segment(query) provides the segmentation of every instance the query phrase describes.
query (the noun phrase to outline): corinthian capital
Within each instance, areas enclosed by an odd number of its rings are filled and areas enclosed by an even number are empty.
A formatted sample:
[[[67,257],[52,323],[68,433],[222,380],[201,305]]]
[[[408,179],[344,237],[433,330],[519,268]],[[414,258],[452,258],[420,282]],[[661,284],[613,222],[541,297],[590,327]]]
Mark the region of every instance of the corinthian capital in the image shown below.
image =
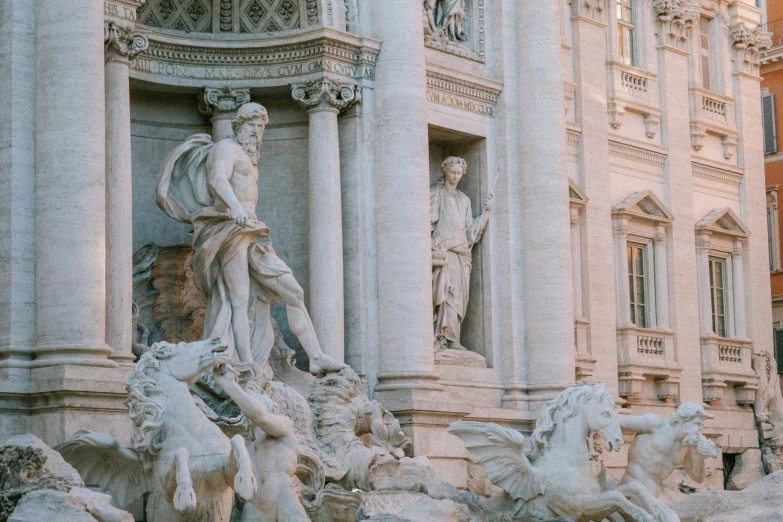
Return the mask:
[[[700,3],[693,0],[654,0],[653,5],[657,23],[658,44],[684,50],[693,28],[699,17]]]
[[[735,72],[741,72],[755,75],[759,75],[760,55],[771,46],[771,33],[765,32],[757,27],[746,28],[742,23],[731,27],[729,34],[735,59]]]
[[[341,83],[325,79],[321,80],[311,80],[304,83],[292,85],[292,97],[307,111],[328,109],[340,111],[347,109],[354,104],[361,101],[361,86],[357,84]]]
[[[104,23],[104,40],[106,56],[107,59],[133,60],[138,54],[147,50],[149,44],[147,37],[139,33],[135,33],[133,25],[126,25],[113,21],[109,21]]]
[[[606,7],[606,0],[569,0],[573,17],[579,17],[593,20],[604,23],[605,22],[604,15]]]
[[[223,115],[233,117],[234,112],[241,106],[251,101],[249,88],[236,88],[224,87],[222,88],[205,88],[203,98],[200,100],[199,107],[200,112],[209,116],[218,117]]]

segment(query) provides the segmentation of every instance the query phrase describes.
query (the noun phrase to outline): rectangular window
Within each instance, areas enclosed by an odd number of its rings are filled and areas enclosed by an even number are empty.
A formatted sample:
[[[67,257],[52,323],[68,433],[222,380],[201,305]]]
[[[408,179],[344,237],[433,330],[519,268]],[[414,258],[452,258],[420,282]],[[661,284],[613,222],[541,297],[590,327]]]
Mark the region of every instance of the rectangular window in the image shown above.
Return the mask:
[[[777,362],[777,370],[778,374],[783,373],[783,329],[774,329],[774,338],[775,354],[775,358]]]
[[[700,18],[700,25],[699,52],[700,61],[701,81],[703,89],[711,90],[710,60],[709,49],[710,39],[709,35],[710,31],[710,19]]]
[[[623,59],[623,62],[629,65],[636,66],[634,34],[634,15],[633,2],[636,0],[616,0],[618,31],[618,50]]]
[[[712,324],[713,332],[720,337],[727,337],[727,321],[726,304],[727,300],[726,283],[726,262],[722,259],[710,258],[709,263],[710,289],[711,296]]]
[[[764,144],[764,154],[771,154],[777,152],[775,114],[774,94],[762,95],[762,120]]]
[[[648,328],[647,284],[646,247],[634,245],[628,245],[627,250],[629,281],[631,322],[638,327],[643,328]]]

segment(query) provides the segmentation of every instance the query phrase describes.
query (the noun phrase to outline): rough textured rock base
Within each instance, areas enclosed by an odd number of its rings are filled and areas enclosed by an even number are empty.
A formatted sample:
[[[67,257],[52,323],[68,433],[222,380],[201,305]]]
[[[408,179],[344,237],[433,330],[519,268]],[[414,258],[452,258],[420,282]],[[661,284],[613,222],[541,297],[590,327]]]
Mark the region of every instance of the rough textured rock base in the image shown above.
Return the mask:
[[[699,493],[672,507],[683,522],[783,522],[783,471],[779,471],[748,487],[742,491],[727,491]]]

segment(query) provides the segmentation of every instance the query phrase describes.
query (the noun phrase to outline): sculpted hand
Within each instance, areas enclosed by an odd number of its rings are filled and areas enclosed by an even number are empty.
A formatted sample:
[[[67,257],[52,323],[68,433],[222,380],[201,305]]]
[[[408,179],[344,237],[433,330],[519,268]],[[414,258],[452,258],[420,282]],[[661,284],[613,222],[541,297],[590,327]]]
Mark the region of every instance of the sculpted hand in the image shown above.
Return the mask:
[[[238,373],[230,364],[227,363],[217,367],[213,370],[213,378],[218,385],[222,388],[225,388],[225,386],[237,383]]]
[[[490,192],[484,202],[486,211],[489,212],[492,208],[494,204],[494,197],[495,197],[493,192]]]
[[[248,216],[244,209],[240,207],[235,209],[231,209],[230,212],[231,217],[237,225],[241,226],[245,226],[248,220]]]

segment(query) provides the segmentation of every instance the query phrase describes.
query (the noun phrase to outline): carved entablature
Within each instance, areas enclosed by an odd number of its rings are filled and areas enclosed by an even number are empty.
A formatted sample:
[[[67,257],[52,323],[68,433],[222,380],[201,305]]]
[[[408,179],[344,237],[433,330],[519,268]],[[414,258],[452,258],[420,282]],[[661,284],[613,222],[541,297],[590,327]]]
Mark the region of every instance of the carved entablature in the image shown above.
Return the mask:
[[[485,0],[466,0],[459,2],[447,0],[423,0],[423,26],[425,45],[430,48],[479,62],[485,62]],[[589,0],[593,1],[605,1],[603,0]]]
[[[354,83],[345,83],[335,82],[328,79],[310,80],[302,84],[292,85],[292,97],[297,102],[307,111],[328,110],[341,111],[346,110],[355,104],[361,101],[361,86]]]
[[[466,74],[456,75],[452,74],[446,69],[436,69],[432,66],[427,69],[427,88],[426,95],[427,101],[436,104],[490,117],[495,117],[495,109],[502,88],[502,84],[491,79],[474,76],[466,78]]]
[[[657,31],[658,45],[667,46],[681,50],[686,50],[687,41],[691,34],[694,24],[699,18],[700,3],[693,0],[653,0],[653,6],[657,23]]]
[[[104,39],[106,58],[108,60],[122,60],[126,63],[131,60],[135,59],[139,54],[147,50],[149,45],[147,37],[134,31],[133,25],[109,21],[104,24]]]
[[[734,56],[735,72],[750,74],[755,76],[759,76],[759,69],[761,54],[767,49],[771,47],[771,33],[765,32],[757,27],[746,28],[743,24],[738,24],[730,29],[729,35],[732,43],[732,48]]]
[[[366,37],[361,38],[327,28],[316,28],[271,39],[248,40],[239,36],[235,39],[205,35],[194,36],[165,34],[158,31],[149,31],[149,51],[132,62],[130,74],[132,78],[154,83],[187,87],[242,88],[288,87],[292,84],[321,79],[325,76],[337,80],[366,83],[374,80],[376,63],[381,43]],[[240,38],[243,45],[237,45]]]
[[[587,19],[602,23],[605,23],[605,18],[606,0],[569,0],[569,4],[571,7],[571,12],[573,17],[578,17]]]

